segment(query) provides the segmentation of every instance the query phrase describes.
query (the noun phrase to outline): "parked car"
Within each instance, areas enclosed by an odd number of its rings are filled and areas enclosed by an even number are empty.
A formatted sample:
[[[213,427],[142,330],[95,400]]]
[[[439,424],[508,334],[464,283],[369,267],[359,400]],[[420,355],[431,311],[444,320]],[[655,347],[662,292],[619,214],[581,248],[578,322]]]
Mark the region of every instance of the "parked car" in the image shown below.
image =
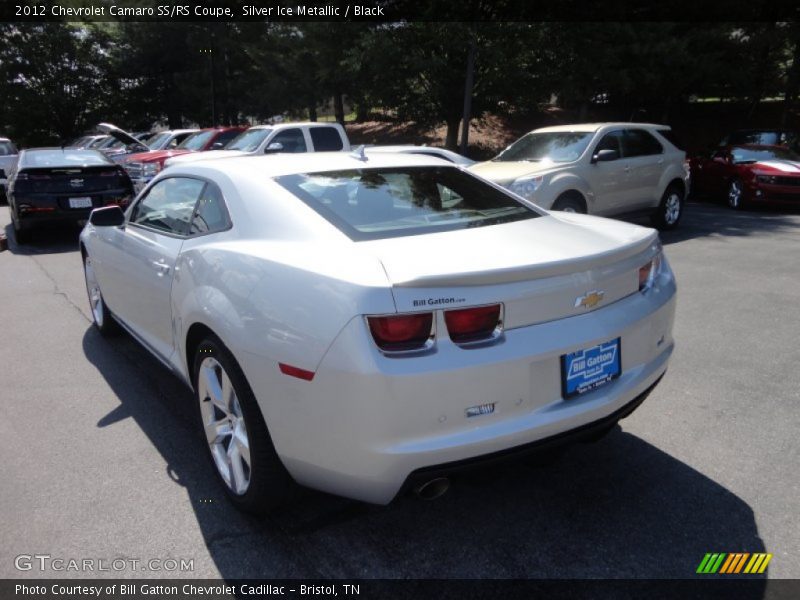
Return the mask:
[[[8,197],[14,234],[18,245],[30,242],[32,230],[44,224],[57,223],[78,223],[86,220],[93,208],[113,205],[126,208],[133,195],[132,185],[125,171],[98,151],[66,148],[36,148],[21,151],[16,165],[9,178]]]
[[[0,198],[5,198],[6,194],[7,180],[8,175],[12,170],[18,158],[18,151],[15,145],[8,138],[0,137]]]
[[[107,140],[109,136],[105,134],[98,134],[96,135],[86,135],[78,138],[69,143],[66,147],[73,149],[88,149],[97,146]]]
[[[725,200],[730,208],[739,209],[747,205],[770,204],[787,204],[797,206],[800,202],[800,156],[786,147],[767,145],[735,145],[721,147],[704,156],[693,157],[690,162],[693,189],[697,194]]]
[[[175,148],[190,135],[200,130],[194,127],[193,129],[180,129],[163,131],[155,133],[146,139],[143,143],[151,150],[162,150]]]
[[[124,214],[119,208],[95,209],[79,240],[92,313],[97,330],[109,335],[119,323],[192,388],[209,457],[230,499],[242,509],[261,513],[284,500],[292,480],[324,491],[374,503],[387,503],[404,489],[415,488],[430,498],[448,487],[444,477],[455,467],[603,434],[640,404],[664,374],[672,351],[676,285],[654,229],[578,214],[550,213],[442,159],[413,155],[332,152],[207,160],[182,163],[162,171]]]
[[[472,165],[476,162],[460,154],[446,149],[426,146],[404,145],[388,145],[386,146],[368,146],[364,149],[368,154],[379,153],[406,153],[437,157],[460,166],[467,167]]]
[[[512,144],[492,160],[470,167],[474,172],[547,209],[611,216],[641,212],[651,214],[655,226],[663,229],[671,229],[677,226],[680,220],[689,183],[688,171],[684,164],[685,154],[668,139],[670,128],[663,125],[639,123],[601,123],[550,127],[534,130]]]
[[[254,126],[243,132],[221,150],[214,150],[200,154],[192,154],[171,158],[166,161],[165,166],[199,160],[209,160],[219,158],[230,158],[238,156],[280,153],[297,153],[331,151],[350,151],[350,144],[343,127],[339,123],[296,122]]]
[[[190,153],[224,148],[230,142],[247,128],[241,127],[217,127],[200,130],[186,137],[183,142],[173,149],[165,150],[154,150],[147,152],[134,154],[123,159],[121,163],[128,172],[131,178],[137,193],[163,168],[166,160],[172,157]]]
[[[719,147],[750,145],[783,146],[791,149],[796,152],[800,152],[800,136],[797,131],[786,129],[740,129],[732,132],[725,136],[718,144]]]

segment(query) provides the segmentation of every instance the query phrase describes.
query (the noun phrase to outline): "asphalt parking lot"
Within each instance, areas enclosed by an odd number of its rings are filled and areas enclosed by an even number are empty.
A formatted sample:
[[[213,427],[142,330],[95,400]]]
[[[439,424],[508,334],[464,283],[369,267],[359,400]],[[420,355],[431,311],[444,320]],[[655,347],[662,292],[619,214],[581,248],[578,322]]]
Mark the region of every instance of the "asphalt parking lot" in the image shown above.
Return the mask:
[[[16,555],[37,553],[67,558],[193,559],[193,572],[122,572],[118,576],[406,578],[410,577],[465,578],[605,577],[690,578],[706,552],[771,552],[770,578],[800,578],[800,343],[800,211],[733,212],[718,205],[690,203],[680,229],[661,236],[679,285],[675,354],[666,377],[647,401],[613,433],[596,444],[573,447],[551,465],[518,464],[455,478],[449,494],[432,503],[408,496],[387,507],[370,506],[307,491],[291,506],[263,520],[241,515],[224,500],[194,429],[190,392],[127,335],[108,342],[91,328],[75,229],[20,249],[13,243],[0,257],[0,393],[4,417],[0,419],[0,507],[0,578],[94,576],[103,573],[21,572],[14,567]],[[12,239],[7,207],[0,207],[0,225]]]

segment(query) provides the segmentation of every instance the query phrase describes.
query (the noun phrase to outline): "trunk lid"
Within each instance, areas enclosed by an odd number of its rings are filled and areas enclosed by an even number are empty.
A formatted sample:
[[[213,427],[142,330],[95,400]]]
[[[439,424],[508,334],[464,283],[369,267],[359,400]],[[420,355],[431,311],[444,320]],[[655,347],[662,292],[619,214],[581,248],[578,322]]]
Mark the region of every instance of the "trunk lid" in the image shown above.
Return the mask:
[[[658,235],[654,230],[616,221],[581,215],[560,214],[514,223],[421,236],[360,242],[381,261],[391,285],[398,312],[456,308],[504,302],[506,328],[523,326],[570,316],[603,307],[638,291],[638,268],[643,265],[658,251]],[[590,306],[579,304],[580,299],[593,291],[601,296],[600,301]]]

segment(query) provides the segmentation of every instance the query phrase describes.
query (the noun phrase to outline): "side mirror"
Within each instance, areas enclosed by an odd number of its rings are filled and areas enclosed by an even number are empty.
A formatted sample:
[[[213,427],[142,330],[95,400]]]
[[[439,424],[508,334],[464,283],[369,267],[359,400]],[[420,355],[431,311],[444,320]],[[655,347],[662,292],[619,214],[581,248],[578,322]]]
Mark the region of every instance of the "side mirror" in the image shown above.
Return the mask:
[[[278,142],[273,142],[269,144],[265,150],[265,153],[279,152],[283,151],[284,147],[282,143]]]
[[[91,213],[89,218],[89,222],[96,227],[117,227],[124,224],[125,218],[123,211],[119,206],[108,206],[106,207],[94,209]]]
[[[619,153],[617,150],[609,149],[601,149],[593,156],[591,161],[592,163],[613,161],[619,159]]]

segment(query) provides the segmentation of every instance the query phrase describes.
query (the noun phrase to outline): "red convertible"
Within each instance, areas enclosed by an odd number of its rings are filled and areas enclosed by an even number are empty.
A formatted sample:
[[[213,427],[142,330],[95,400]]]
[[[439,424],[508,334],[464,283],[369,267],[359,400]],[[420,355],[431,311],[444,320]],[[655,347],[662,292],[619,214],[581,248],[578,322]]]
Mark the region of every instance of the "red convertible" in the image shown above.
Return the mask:
[[[692,158],[690,162],[692,191],[713,198],[725,198],[730,208],[739,209],[745,205],[772,204],[792,204],[800,206],[800,156],[784,147],[767,145],[747,145],[720,146],[709,155]]]

